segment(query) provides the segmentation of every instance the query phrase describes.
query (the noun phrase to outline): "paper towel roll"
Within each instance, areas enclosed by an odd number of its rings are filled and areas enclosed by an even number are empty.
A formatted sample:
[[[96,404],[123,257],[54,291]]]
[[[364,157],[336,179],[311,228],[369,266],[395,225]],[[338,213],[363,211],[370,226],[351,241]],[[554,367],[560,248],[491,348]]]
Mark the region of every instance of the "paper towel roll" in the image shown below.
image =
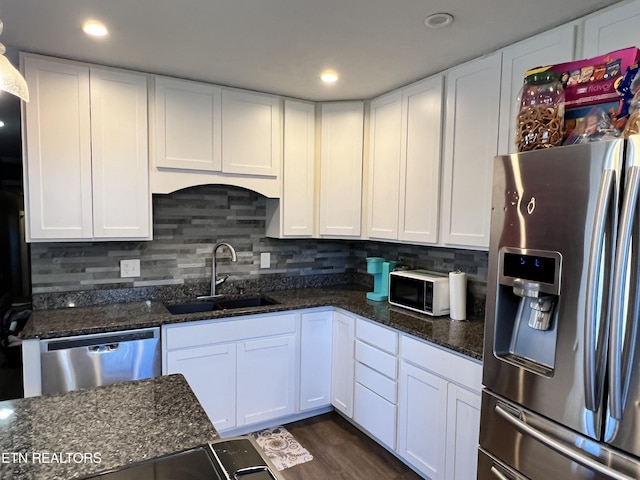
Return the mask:
[[[467,277],[465,272],[456,271],[456,272],[449,272],[449,286],[450,308],[450,318],[454,320],[466,320]]]

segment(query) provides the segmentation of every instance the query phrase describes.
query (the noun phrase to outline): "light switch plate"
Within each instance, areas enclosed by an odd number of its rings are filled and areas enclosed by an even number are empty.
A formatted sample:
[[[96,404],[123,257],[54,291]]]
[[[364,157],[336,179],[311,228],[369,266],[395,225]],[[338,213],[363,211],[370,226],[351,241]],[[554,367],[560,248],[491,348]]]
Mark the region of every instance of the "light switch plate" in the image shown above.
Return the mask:
[[[265,269],[270,268],[270,253],[268,252],[262,252],[260,256],[260,267],[261,269]]]
[[[120,273],[122,278],[131,277],[140,277],[140,259],[129,259],[127,260],[120,260]]]

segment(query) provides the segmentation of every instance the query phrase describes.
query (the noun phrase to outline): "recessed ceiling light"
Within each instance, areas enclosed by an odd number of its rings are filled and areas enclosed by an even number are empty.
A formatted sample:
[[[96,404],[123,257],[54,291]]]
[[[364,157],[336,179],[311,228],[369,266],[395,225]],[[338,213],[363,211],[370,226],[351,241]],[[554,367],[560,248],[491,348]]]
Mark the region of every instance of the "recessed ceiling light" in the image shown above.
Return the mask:
[[[0,119],[0,128],[4,127],[5,125],[4,121],[1,121]]]
[[[338,80],[338,76],[335,72],[331,71],[326,71],[321,74],[321,80],[326,83],[334,83]]]
[[[108,35],[108,31],[105,25],[98,21],[93,20],[89,20],[83,23],[83,30],[87,35],[99,37],[103,37]]]
[[[454,19],[453,15],[446,13],[437,13],[430,15],[426,18],[424,22],[427,27],[435,29],[442,28],[448,26],[452,24]]]

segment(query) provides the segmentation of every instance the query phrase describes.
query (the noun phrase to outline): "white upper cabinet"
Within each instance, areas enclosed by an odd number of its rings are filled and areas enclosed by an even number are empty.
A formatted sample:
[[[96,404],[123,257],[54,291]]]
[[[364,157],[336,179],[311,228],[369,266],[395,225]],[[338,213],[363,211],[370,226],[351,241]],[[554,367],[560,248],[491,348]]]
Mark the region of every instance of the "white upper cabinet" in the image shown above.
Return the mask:
[[[404,88],[402,94],[402,134],[400,176],[400,193],[398,239],[406,242],[427,243],[434,243],[438,241],[438,227],[440,204],[440,185],[442,126],[443,76],[436,76]]]
[[[397,91],[372,101],[370,107],[369,160],[368,207],[368,235],[372,238],[397,240],[398,236],[398,221],[400,186],[401,141],[402,129],[401,121],[402,105],[402,96],[401,91]]]
[[[572,61],[574,57],[575,37],[575,28],[573,23],[552,30],[505,48],[502,55],[502,73],[500,111],[500,124],[498,154],[514,153],[517,149],[515,143],[515,132],[516,116],[518,112],[517,98],[524,81],[525,72],[538,66],[550,65]]]
[[[281,104],[282,100],[278,97],[250,92],[225,89],[222,94],[222,116],[223,120],[222,139],[222,169],[223,173],[272,176],[276,177],[279,175],[282,152],[282,121]]]
[[[437,76],[414,84],[372,101],[370,111],[368,205],[368,237],[377,239],[398,240],[414,243],[437,243],[440,182],[443,76]]]
[[[155,161],[157,167],[211,171],[222,171],[221,151],[221,92],[221,88],[213,85],[163,77],[155,77]]]
[[[361,231],[363,136],[363,101],[329,103],[321,105],[322,119],[320,198],[320,235],[326,235],[346,237],[358,237]]]
[[[151,213],[149,183],[147,97],[147,77],[139,75],[95,68],[90,68],[91,98],[91,120],[94,238],[147,238],[151,236]]]
[[[267,199],[267,236],[280,238],[287,237],[311,237],[314,233],[314,226],[316,198],[315,189],[315,104],[308,102],[285,100],[284,105],[284,146],[282,180],[282,199]]]
[[[589,58],[605,54],[609,52],[629,47],[640,46],[640,30],[638,26],[640,19],[640,1],[636,1],[603,11],[587,18],[584,25],[583,57]]]
[[[168,193],[192,186],[206,184],[221,184],[232,185],[253,190],[269,198],[281,198],[282,116],[282,99],[271,95],[225,88],[209,84],[165,77],[156,77],[152,102],[152,129],[150,137],[153,148],[153,160],[150,172],[151,193]]]
[[[443,159],[442,222],[442,244],[449,246],[465,246],[475,248],[488,248],[489,240],[493,163],[493,159],[497,153],[501,70],[501,53],[498,52],[447,71],[447,77],[445,146]]]
[[[102,239],[149,239],[151,235],[151,214],[148,178],[147,123],[147,76],[44,57],[23,55],[21,61],[33,100],[23,105],[23,121],[26,147],[24,152],[27,231],[27,241],[64,241]]]
[[[22,65],[30,93],[30,103],[22,103],[26,150],[24,154],[26,227],[27,240],[82,239],[91,238],[93,234],[92,211],[89,67],[29,57],[23,57]]]

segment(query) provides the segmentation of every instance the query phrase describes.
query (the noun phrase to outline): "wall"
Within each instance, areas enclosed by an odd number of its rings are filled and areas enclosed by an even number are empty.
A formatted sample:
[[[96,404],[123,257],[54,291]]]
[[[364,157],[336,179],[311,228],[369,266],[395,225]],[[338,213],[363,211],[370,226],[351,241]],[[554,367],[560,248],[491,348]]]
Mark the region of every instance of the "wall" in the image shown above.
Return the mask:
[[[238,263],[232,263],[225,248],[218,251],[218,274],[230,276],[218,290],[224,293],[236,293],[241,290],[273,290],[296,287],[331,285],[352,282],[371,284],[372,279],[366,272],[366,256],[381,256],[391,259],[400,257],[413,267],[444,271],[459,268],[469,273],[471,279],[486,282],[486,252],[432,248],[376,242],[304,239],[281,240],[266,238],[265,233],[265,217],[266,199],[257,193],[240,188],[218,185],[203,185],[164,195],[153,195],[154,240],[146,242],[32,243],[31,250],[34,308],[49,308],[73,304],[84,304],[157,298],[161,289],[172,294],[189,296],[207,293],[211,274],[211,257],[213,245],[221,240],[231,243],[238,252]],[[139,258],[141,262],[141,277],[120,279],[119,260]],[[271,252],[271,269],[259,269],[261,252]]]

